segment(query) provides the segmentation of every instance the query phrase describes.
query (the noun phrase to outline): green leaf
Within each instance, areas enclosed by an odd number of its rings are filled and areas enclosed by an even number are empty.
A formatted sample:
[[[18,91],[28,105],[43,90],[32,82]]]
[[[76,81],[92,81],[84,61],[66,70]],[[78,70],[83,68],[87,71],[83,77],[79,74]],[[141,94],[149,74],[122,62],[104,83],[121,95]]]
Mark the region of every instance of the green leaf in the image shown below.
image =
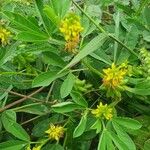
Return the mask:
[[[135,88],[131,88],[126,86],[125,89],[130,92],[135,94],[142,95],[146,95],[144,96],[149,95],[150,95],[150,81],[149,80],[146,80],[142,81],[143,82],[137,84]]]
[[[76,78],[72,73],[69,73],[67,77],[64,81],[60,89],[61,98],[64,98],[69,95],[72,89],[75,82]]]
[[[58,55],[52,52],[44,52],[43,55],[43,61],[48,64],[50,65],[57,66],[63,68],[66,64],[61,57],[61,56]]]
[[[58,26],[58,25],[60,21],[60,19],[56,14],[54,10],[54,9],[47,5],[46,5],[44,9],[44,11],[45,13],[54,25]]]
[[[127,148],[128,146],[128,150],[133,149],[131,150],[136,150],[136,147],[134,143],[127,133],[116,123],[114,122],[112,122],[114,128],[118,136],[123,143],[126,144]]]
[[[11,113],[10,111],[6,111],[4,112],[3,112],[1,117],[3,125],[7,132],[11,133],[13,135],[19,139],[26,141],[29,141],[30,139],[29,135],[27,133],[22,127],[22,126],[15,122],[14,118],[14,114],[11,110]]]
[[[81,136],[84,132],[86,128],[87,118],[87,113],[83,115],[79,123],[79,124],[75,129],[73,133],[73,137],[75,138]]]
[[[108,55],[105,53],[103,49],[100,49],[95,52],[89,55],[92,56],[94,58],[107,64],[110,65],[112,64],[112,62]]]
[[[150,29],[150,21],[149,16],[150,8],[148,6],[144,8],[143,14],[143,18],[145,22],[147,27]],[[148,2],[148,0],[147,0],[147,4]]]
[[[100,136],[97,150],[106,150],[106,143],[107,145],[106,136],[106,132],[108,131],[104,130],[103,130]]]
[[[0,119],[0,133],[2,130],[2,121]]]
[[[144,96],[145,94],[145,96],[150,95],[150,88],[144,89],[146,88],[141,89],[137,88],[132,88],[129,87],[125,89],[130,92],[135,94],[142,95]]]
[[[144,144],[144,150],[150,150],[150,139],[148,139]]]
[[[6,90],[4,90],[1,94],[1,90],[0,93],[0,99],[1,103],[0,101],[0,107],[4,107],[5,106],[8,99],[8,95],[9,91],[14,87],[11,85],[7,86],[9,87],[6,86]],[[4,99],[4,100],[3,101],[3,99]]]
[[[45,29],[45,30],[49,35],[51,30],[51,25],[47,17],[44,13],[43,8],[44,8],[43,5],[44,1],[40,0],[35,0],[35,3],[39,17],[40,17],[40,21],[42,22],[43,26]]]
[[[108,149],[112,150],[115,150],[115,148],[113,144],[112,140],[109,135],[108,131],[104,129],[101,134],[99,140],[98,146],[97,150],[107,150],[105,149],[110,150]]]
[[[66,75],[68,72],[63,72],[59,74],[58,75],[58,71],[52,71],[54,72],[50,71],[52,72],[47,72],[43,73],[38,76],[33,80],[32,85],[33,87],[46,86],[50,85],[51,83],[52,82],[57,79],[62,77]]]
[[[117,118],[113,118],[112,121],[124,127],[135,130],[140,129],[142,127],[141,123],[136,120],[130,118],[124,117],[115,117]]]
[[[27,31],[32,33],[34,32],[41,33],[39,32],[43,33],[40,29],[37,22],[35,25],[35,22],[33,22],[25,17],[19,14],[8,11],[5,11],[3,12],[6,17],[13,23],[14,23],[19,30],[23,31]]]
[[[18,34],[18,38],[23,41],[33,42],[34,41],[43,41],[48,40],[49,36],[40,30],[40,26],[39,28],[37,21],[35,24],[36,19],[35,21],[31,21],[31,19],[29,19],[19,14],[7,11],[5,11],[3,12],[6,17],[7,15],[7,17],[12,23],[16,25],[16,28],[20,30],[21,31],[23,31]]]
[[[132,26],[129,32],[128,31],[125,38],[125,42],[126,46],[127,46],[132,49],[134,49],[136,46],[138,42],[139,35],[139,31],[135,25],[133,26]]]
[[[69,0],[64,0],[60,1],[56,0],[51,0],[51,2],[50,2],[53,9],[58,16],[62,18],[66,15],[67,11],[69,11],[71,5],[71,1]]]
[[[98,134],[101,130],[102,126],[101,121],[100,119],[97,119],[94,124],[89,128],[91,129],[95,129],[96,130],[96,134]]]
[[[148,42],[150,42],[150,32],[149,32],[145,30],[144,32],[143,30],[143,39]]]
[[[11,122],[16,122],[16,115],[15,111],[11,110],[8,110],[3,112],[1,117],[4,118],[2,117],[6,117],[8,121],[9,120]]]
[[[112,140],[116,146],[119,150],[128,150],[128,148],[120,139],[114,132],[110,131],[109,130],[108,135]]]
[[[84,107],[88,107],[88,103],[87,102],[84,98],[79,92],[73,91],[72,91],[70,95],[71,95],[73,101],[79,105],[83,106]]]
[[[10,47],[6,49],[7,48],[0,49],[1,50],[0,57],[0,66],[1,66],[7,62],[8,61],[12,59],[15,54],[17,48],[20,43],[18,42],[14,42],[16,43],[12,43]]]
[[[116,149],[111,138],[110,137],[106,131],[106,138],[105,138],[107,142],[106,145],[107,143],[106,147],[107,145],[107,150],[110,150],[108,149],[112,150],[116,150]]]
[[[32,114],[41,115],[43,115],[49,112],[49,109],[44,105],[40,103],[34,103],[32,104],[31,104],[27,105],[29,104],[21,106],[21,108],[16,108],[17,110],[17,112],[24,112]]]
[[[7,142],[0,143],[0,150],[21,150],[28,144],[30,144],[23,141],[15,140],[8,140],[10,141],[5,141]]]
[[[63,103],[59,103],[52,106],[52,110],[58,113],[62,113],[71,112],[77,109],[82,109],[84,108],[72,102],[61,102]]]
[[[53,114],[52,117],[45,116],[42,118],[41,116],[41,119],[34,123],[34,126],[32,130],[32,135],[35,137],[43,137],[45,135],[45,131],[49,129],[50,124],[56,124],[54,123],[58,122],[62,120],[62,116],[59,115],[61,114]]]
[[[105,41],[107,36],[105,34],[101,34],[99,35],[93,39],[84,47],[82,49],[71,61],[67,66],[62,69],[62,71],[68,68],[73,66],[85,57],[93,52],[102,46]]]
[[[36,32],[32,32],[32,33],[28,31],[22,31],[24,32],[20,32],[17,36],[19,40],[29,42],[35,42],[48,41],[48,39],[49,37],[43,34]]]
[[[64,148],[59,144],[46,144],[48,145],[44,146],[45,147],[41,149],[43,150],[64,150]]]
[[[90,34],[96,29],[95,25],[91,23],[89,19],[85,16],[82,16],[81,22],[82,26],[84,29],[81,34],[81,35],[83,38]]]

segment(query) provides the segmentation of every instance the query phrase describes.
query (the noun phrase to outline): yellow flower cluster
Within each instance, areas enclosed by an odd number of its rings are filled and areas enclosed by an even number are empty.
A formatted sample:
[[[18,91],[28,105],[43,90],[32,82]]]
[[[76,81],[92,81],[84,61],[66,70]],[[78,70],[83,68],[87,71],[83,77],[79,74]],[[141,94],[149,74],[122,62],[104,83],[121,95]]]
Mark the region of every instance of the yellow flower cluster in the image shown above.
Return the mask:
[[[100,118],[104,118],[108,120],[110,120],[111,119],[113,115],[112,114],[112,108],[109,108],[106,103],[104,106],[101,101],[99,105],[97,105],[97,109],[94,109],[90,112],[94,115],[96,116],[94,117]]]
[[[3,46],[9,43],[10,32],[4,28],[0,27],[0,41],[2,45]]]
[[[103,85],[107,88],[115,89],[123,83],[123,80],[126,74],[127,74],[127,69],[123,66],[125,65],[118,66],[120,67],[115,66],[114,62],[111,67],[112,68],[104,69],[103,70],[103,71],[105,74],[103,78]]]
[[[64,132],[64,128],[61,126],[56,125],[58,126],[56,126],[52,124],[51,124],[49,129],[46,131],[44,132],[48,134],[49,138],[54,140],[59,141],[60,138],[63,137]]]
[[[60,28],[59,27],[61,34],[62,32],[66,41],[65,49],[69,51],[70,52],[76,52],[74,51],[77,46],[78,42],[79,44],[79,39],[80,33],[83,29],[80,23],[80,18],[74,14],[72,13],[68,15],[65,19],[61,21]]]

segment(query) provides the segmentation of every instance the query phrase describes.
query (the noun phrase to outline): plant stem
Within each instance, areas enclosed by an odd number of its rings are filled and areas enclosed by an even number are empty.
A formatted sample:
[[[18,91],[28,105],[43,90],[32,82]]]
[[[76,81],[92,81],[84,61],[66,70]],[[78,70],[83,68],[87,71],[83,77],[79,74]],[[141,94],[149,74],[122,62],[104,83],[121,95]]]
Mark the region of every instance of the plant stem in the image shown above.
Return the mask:
[[[14,75],[12,74],[16,75],[20,75],[31,76],[38,76],[36,74],[32,74],[19,72],[1,72],[0,75]]]
[[[140,15],[142,10],[143,10],[143,9],[147,4],[149,0],[145,0],[141,1],[141,4],[139,8],[136,13],[136,15]]]
[[[48,102],[52,91],[55,83],[55,81],[53,82],[52,83],[47,96],[46,98],[46,102]]]
[[[72,1],[72,2],[84,15],[97,27],[102,33],[106,33],[106,31],[99,25],[94,21],[95,20],[91,18],[79,5],[73,0]]]
[[[109,105],[111,107],[115,107],[121,100],[122,99],[117,99]]]
[[[20,99],[11,103],[0,109],[0,112],[2,112],[9,108],[10,108],[25,101],[26,100],[30,97],[38,93],[44,89],[44,87],[42,87],[38,89],[27,96]]]
[[[103,74],[98,71],[94,68],[86,61],[84,60],[86,59],[82,60],[82,63],[91,71],[101,77],[103,77]]]
[[[115,18],[115,34],[118,39],[119,36],[119,29],[120,19],[120,15],[119,11],[118,11]],[[116,63],[117,56],[118,44],[115,40],[114,49],[114,63]]]
[[[37,116],[28,120],[21,123],[21,125],[24,125],[37,119],[43,116],[44,115],[39,115],[41,116]]]
[[[18,107],[16,107],[10,110],[12,110],[17,112],[21,109],[25,109],[24,108],[37,105],[42,104],[40,103],[30,103],[32,104],[25,105]]]
[[[12,91],[11,91],[7,89],[0,88],[0,91],[4,91],[11,94],[25,98],[27,98],[37,102],[48,103],[53,104],[50,102],[45,102],[45,100],[38,99],[30,96],[25,95]]]
[[[91,18],[78,4],[73,0],[72,1],[72,2],[85,16],[96,26],[99,31],[105,34],[107,34],[105,35],[109,37],[118,43],[133,54],[137,57],[139,57],[138,54],[137,54],[128,47],[123,43],[111,34],[106,32],[102,27],[103,26],[101,26],[94,21],[95,20]]]

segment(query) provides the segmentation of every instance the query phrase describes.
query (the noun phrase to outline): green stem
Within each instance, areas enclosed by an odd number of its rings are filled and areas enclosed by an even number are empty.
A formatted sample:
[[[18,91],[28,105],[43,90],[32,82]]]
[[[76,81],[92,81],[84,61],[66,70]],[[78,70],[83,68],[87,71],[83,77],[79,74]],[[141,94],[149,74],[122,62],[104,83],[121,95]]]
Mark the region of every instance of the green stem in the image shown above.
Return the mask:
[[[48,42],[51,44],[64,45],[65,45],[65,42],[63,41],[58,40],[51,38],[49,38]]]
[[[107,129],[106,128],[104,121],[103,120],[101,121],[103,126],[103,130]]]
[[[46,113],[46,114],[38,116],[35,117],[25,121],[20,124],[23,125],[24,125],[33,121],[49,113]]]
[[[21,75],[32,76],[36,76],[36,74],[32,74],[19,72],[1,72],[0,75]]]
[[[137,11],[136,15],[140,15],[142,10],[143,10],[143,9],[147,4],[149,0],[144,0],[146,1],[141,1],[141,3],[142,3]]]
[[[108,34],[110,38],[111,38],[125,48],[133,54],[138,58],[139,58],[138,54],[133,51],[131,50],[133,49],[131,49],[124,44],[119,40],[111,34]]]
[[[48,102],[51,95],[51,93],[53,89],[55,82],[56,81],[52,82],[51,86],[48,93],[46,98],[46,102]]]
[[[86,59],[82,60],[82,63],[91,71],[101,77],[103,77],[103,74],[98,71],[94,68],[86,61],[84,60]]]
[[[30,142],[30,144],[40,144],[42,142]]]
[[[49,140],[49,138],[47,139],[43,142],[42,141],[41,147],[45,145]]]
[[[71,70],[72,74],[74,72],[78,72],[88,70],[88,68],[82,68],[84,69],[80,68],[82,69],[77,69]]]
[[[91,18],[79,5],[73,0],[72,1],[72,2],[84,15],[97,27],[102,33],[106,33],[106,31],[99,25],[94,21],[95,20]]]
[[[73,0],[72,1],[72,2],[85,16],[96,26],[99,31],[105,34],[107,34],[105,35],[109,37],[118,43],[133,54],[137,57],[140,57],[133,51],[131,50],[133,49],[131,49],[124,44],[119,40],[111,34],[106,32],[102,27],[102,26],[98,24],[94,21],[95,20],[91,18],[78,4]]]
[[[11,109],[11,110],[15,111],[19,111],[21,109],[28,107],[37,105],[41,104],[41,102],[39,103],[34,103],[22,106]]]
[[[119,33],[119,29],[120,19],[120,15],[119,10],[116,15],[115,22],[115,34],[118,39]],[[114,49],[114,63],[116,63],[117,56],[118,44],[115,40]]]
[[[109,105],[111,107],[115,107],[121,100],[122,99],[118,99],[116,100]]]

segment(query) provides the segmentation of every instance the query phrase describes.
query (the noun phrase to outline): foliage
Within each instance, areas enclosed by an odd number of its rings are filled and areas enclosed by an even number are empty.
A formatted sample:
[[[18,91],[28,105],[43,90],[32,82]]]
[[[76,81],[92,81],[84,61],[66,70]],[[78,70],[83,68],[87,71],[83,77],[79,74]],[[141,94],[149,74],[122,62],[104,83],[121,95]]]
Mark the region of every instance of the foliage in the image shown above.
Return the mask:
[[[139,0],[84,0],[2,0],[0,7],[0,75],[0,147],[1,150],[69,150],[117,150],[149,150],[150,148],[150,77],[150,21],[149,17],[150,5],[149,0],[137,1]]]

